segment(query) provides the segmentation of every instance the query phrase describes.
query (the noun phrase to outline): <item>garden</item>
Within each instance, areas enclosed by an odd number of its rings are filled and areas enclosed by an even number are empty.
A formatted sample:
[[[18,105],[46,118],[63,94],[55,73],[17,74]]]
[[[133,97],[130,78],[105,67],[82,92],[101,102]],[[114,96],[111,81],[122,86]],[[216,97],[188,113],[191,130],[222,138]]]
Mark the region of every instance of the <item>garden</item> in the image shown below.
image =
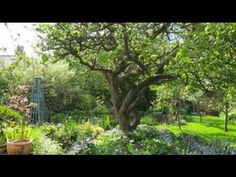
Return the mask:
[[[37,57],[30,57],[19,45],[15,51],[15,60],[9,62],[0,54],[0,155],[236,155],[236,44],[234,39],[236,35],[236,23],[230,23],[39,23],[34,26],[34,30],[38,37],[35,49]]]

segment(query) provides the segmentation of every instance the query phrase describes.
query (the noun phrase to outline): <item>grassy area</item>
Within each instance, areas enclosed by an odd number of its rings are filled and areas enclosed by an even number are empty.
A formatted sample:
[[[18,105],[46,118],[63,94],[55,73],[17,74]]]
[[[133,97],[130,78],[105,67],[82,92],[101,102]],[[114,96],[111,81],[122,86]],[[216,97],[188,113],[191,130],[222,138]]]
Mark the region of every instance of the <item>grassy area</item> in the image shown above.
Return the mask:
[[[210,140],[217,139],[225,140],[230,142],[234,145],[236,146],[236,124],[233,122],[229,122],[228,127],[228,132],[224,132],[224,119],[219,117],[211,116],[206,115],[208,116],[203,116],[202,120],[203,120],[201,124],[199,116],[188,116],[187,120],[187,124],[181,126],[181,129],[179,129],[178,125],[172,124],[166,124],[158,125],[155,127],[160,128],[168,128],[168,129],[176,134],[183,132],[191,134],[199,135],[203,138]]]

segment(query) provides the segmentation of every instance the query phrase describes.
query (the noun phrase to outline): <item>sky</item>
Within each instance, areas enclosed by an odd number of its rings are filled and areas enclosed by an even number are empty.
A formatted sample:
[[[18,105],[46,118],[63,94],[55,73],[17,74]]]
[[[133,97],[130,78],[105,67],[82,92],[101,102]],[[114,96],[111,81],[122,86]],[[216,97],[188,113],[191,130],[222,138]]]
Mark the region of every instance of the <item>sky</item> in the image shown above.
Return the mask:
[[[8,29],[5,24],[6,23],[0,23],[0,48],[6,48],[6,52],[0,51],[0,54],[3,54],[14,55],[14,52],[18,44],[24,46],[25,51],[27,56],[36,56],[33,47],[34,46],[36,45],[37,37],[36,33],[32,30],[29,29],[31,29],[35,26],[32,26],[37,23],[7,23]]]

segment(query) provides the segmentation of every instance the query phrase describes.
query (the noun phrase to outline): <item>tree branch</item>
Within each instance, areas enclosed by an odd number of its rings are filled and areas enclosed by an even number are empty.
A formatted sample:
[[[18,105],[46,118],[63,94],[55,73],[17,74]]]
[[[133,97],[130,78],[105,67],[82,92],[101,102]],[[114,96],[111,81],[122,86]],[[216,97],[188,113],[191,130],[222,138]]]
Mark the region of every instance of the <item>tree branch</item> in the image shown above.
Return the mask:
[[[123,37],[125,49],[125,53],[129,60],[134,62],[135,63],[143,70],[145,70],[145,65],[143,64],[137,59],[132,56],[131,55],[130,49],[129,46],[129,40],[128,42],[129,38],[127,34],[126,27],[126,26],[127,25],[123,24],[124,29],[123,30],[123,35],[124,39]]]
[[[168,80],[166,81],[173,80],[175,77],[173,75],[163,74],[158,74],[158,75],[150,77],[145,80],[138,85],[136,89],[139,91],[146,87],[159,82],[160,81]]]
[[[99,68],[95,66],[95,64],[93,65],[89,64],[89,63],[84,61],[80,55],[79,56],[78,51],[72,48],[71,44],[70,42],[69,49],[66,49],[70,51],[72,55],[79,59],[79,60],[81,64],[86,66],[92,70],[97,71],[108,73],[112,73],[113,72],[112,70],[100,67]]]
[[[145,88],[141,90],[136,98],[133,102],[133,103],[129,105],[127,112],[128,113],[130,113],[138,104],[140,100],[140,98],[142,94],[142,93],[145,89]]]
[[[149,37],[153,40],[154,39],[159,35],[167,30],[167,29],[170,25],[170,23],[165,23],[158,29],[153,31],[152,35]]]

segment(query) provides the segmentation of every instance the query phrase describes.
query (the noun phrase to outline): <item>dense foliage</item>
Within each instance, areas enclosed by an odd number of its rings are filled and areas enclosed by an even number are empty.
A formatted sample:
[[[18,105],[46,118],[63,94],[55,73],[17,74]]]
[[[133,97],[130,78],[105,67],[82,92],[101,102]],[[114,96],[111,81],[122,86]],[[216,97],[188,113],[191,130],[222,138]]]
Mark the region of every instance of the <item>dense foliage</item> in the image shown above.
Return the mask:
[[[50,121],[43,125],[26,127],[25,138],[33,138],[33,154],[120,155],[201,155],[236,154],[235,144],[236,96],[236,45],[235,41],[236,33],[236,23],[54,23],[38,25],[36,31],[42,37],[38,44],[39,58],[31,58],[21,52],[16,52],[16,61],[10,63],[0,60],[0,145],[11,139],[15,139],[20,136],[20,126],[13,126],[23,118],[19,113],[30,113],[22,105],[28,103],[32,90],[34,77],[39,76],[43,77],[42,89],[49,112]],[[17,94],[18,85],[29,85],[29,92],[22,97],[12,96]],[[9,105],[16,110],[9,109]]]

